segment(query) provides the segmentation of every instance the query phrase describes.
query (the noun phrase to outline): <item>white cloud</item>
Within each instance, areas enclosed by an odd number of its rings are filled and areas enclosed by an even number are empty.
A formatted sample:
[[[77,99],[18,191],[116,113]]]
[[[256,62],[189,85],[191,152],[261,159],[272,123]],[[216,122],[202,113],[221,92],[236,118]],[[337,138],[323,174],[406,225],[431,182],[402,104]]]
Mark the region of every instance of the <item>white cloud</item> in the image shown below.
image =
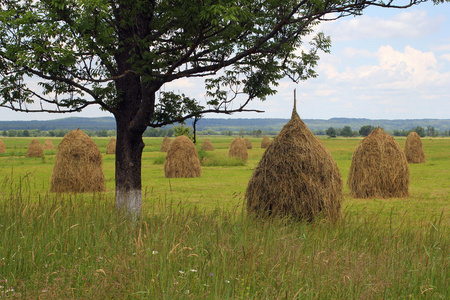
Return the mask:
[[[420,38],[426,36],[439,29],[445,20],[445,16],[431,17],[426,11],[418,10],[412,10],[399,13],[390,18],[364,16],[360,16],[353,18],[342,19],[336,22],[323,22],[319,28],[326,34],[331,36],[333,41],[341,41],[369,39],[407,38]]]
[[[439,58],[450,62],[450,53],[446,53],[448,54],[444,54],[439,57]]]

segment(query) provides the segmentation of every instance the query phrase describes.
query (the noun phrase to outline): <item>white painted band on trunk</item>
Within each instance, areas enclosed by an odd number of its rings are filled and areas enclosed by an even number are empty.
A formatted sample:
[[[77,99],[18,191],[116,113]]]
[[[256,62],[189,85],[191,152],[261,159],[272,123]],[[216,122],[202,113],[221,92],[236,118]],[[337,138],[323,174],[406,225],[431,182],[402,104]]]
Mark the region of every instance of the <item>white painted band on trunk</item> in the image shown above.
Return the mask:
[[[142,201],[141,189],[127,190],[122,190],[116,187],[116,205],[119,210],[124,210],[129,214],[135,217],[139,217],[141,213]]]

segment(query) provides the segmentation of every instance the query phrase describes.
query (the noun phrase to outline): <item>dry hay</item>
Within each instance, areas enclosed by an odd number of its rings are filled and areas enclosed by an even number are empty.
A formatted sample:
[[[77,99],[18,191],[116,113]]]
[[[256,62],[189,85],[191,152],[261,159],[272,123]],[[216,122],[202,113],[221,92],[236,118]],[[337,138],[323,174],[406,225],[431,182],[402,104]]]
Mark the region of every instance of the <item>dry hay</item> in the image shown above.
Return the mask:
[[[215,149],[210,139],[205,139],[203,142],[201,149],[203,151],[214,151]]]
[[[420,136],[415,132],[411,132],[408,136],[405,143],[404,153],[405,153],[408,163],[426,163],[426,161],[422,143]]]
[[[201,177],[201,167],[196,148],[192,141],[186,136],[182,135],[175,138],[170,144],[165,160],[164,166],[165,178],[180,178]]]
[[[102,169],[102,155],[98,147],[90,137],[79,129],[67,133],[57,148],[54,168],[51,179],[51,192],[96,192],[105,190],[105,178]]]
[[[160,152],[167,152],[170,146],[171,142],[170,138],[166,136],[163,140],[161,146]]]
[[[26,155],[26,157],[42,157],[44,153],[43,154],[43,149],[41,144],[40,143],[37,139],[33,139],[30,143],[27,150]]]
[[[300,118],[296,111],[295,104],[291,119],[283,128],[266,150],[251,177],[246,191],[247,209],[249,213],[254,213],[259,216],[267,216],[274,215],[291,217],[300,220],[311,221],[319,215],[335,220],[339,219],[342,199],[342,178],[336,163],[329,152],[322,143],[318,141]]]
[[[379,197],[383,198],[394,197],[404,197],[408,196],[409,182],[409,167],[404,153],[399,145],[392,136],[386,133],[383,129],[379,127],[371,132],[368,136],[361,141],[354,152],[351,165],[348,179],[348,183],[350,194],[354,197],[360,198]]]
[[[106,153],[107,154],[115,154],[116,152],[116,138],[112,137],[109,142],[107,146]]]
[[[229,157],[233,157],[239,159],[241,159],[246,163],[248,159],[248,153],[247,146],[245,142],[242,138],[239,137],[234,139],[231,143],[229,148],[228,155]]]
[[[0,153],[6,153],[6,148],[2,140],[0,140]]]
[[[42,147],[44,151],[45,150],[51,150],[55,149],[54,145],[50,139],[49,139],[45,140],[45,141]]]
[[[246,145],[247,149],[252,149],[252,143],[249,138],[244,138],[244,141]]]
[[[264,137],[261,143],[261,148],[267,148],[271,143],[270,138],[268,136],[264,136]]]

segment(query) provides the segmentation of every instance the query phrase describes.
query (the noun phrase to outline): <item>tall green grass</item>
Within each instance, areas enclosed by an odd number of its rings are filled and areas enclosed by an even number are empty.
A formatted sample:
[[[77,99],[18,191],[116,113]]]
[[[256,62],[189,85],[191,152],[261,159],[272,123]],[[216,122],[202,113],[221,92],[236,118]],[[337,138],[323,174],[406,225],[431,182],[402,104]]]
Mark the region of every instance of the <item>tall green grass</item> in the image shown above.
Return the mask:
[[[159,155],[160,139],[145,139],[147,149],[143,155],[143,214],[138,223],[133,223],[116,213],[114,205],[114,155],[104,155],[103,168],[107,182],[107,192],[99,194],[52,194],[47,191],[55,157],[51,153],[40,159],[26,158],[10,152],[14,147],[14,138],[5,143],[10,154],[0,158],[0,298],[17,299],[268,299],[449,299],[450,221],[450,154],[448,150],[450,139],[423,139],[427,164],[411,165],[411,197],[388,199],[352,199],[344,187],[343,218],[335,225],[324,221],[308,224],[281,219],[259,220],[246,215],[243,200],[246,185],[264,150],[256,147],[250,151],[247,165],[219,166],[204,166],[200,178],[164,179],[163,166],[152,163]],[[336,160],[345,182],[354,149],[360,139],[331,139],[322,141]],[[216,150],[207,156],[225,157],[231,137],[212,138]],[[103,153],[109,139],[95,139]],[[402,147],[405,140],[398,140]]]

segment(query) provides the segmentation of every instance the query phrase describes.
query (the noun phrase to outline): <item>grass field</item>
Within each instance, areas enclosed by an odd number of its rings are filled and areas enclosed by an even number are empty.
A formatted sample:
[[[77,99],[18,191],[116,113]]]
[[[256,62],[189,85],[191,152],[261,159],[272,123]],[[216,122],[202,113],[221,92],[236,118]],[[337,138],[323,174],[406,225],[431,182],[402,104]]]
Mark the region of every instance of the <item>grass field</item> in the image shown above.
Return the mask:
[[[343,220],[336,224],[330,224],[325,221],[309,224],[279,220],[254,220],[245,214],[243,198],[248,181],[264,150],[260,148],[261,139],[251,138],[253,144],[247,165],[226,158],[232,137],[210,137],[216,150],[212,152],[200,152],[205,161],[200,179],[164,178],[163,166],[164,154],[159,151],[162,138],[146,138],[142,166],[143,199],[143,215],[139,224],[132,224],[116,213],[114,207],[114,155],[104,155],[103,169],[106,177],[107,192],[101,194],[57,195],[49,193],[50,179],[55,158],[55,150],[45,151],[45,158],[25,158],[29,138],[1,138],[8,152],[0,155],[0,298],[25,299],[64,299],[68,298],[97,299],[376,299],[384,298],[450,299],[450,138],[422,139],[428,163],[410,165],[411,174],[410,197],[389,199],[353,199],[348,194],[346,182],[353,152],[361,139],[323,139],[324,143],[337,162],[344,180]],[[109,138],[94,138],[104,154]],[[51,138],[56,148],[62,138]],[[402,148],[406,139],[397,139]],[[200,136],[198,150],[203,140]]]

